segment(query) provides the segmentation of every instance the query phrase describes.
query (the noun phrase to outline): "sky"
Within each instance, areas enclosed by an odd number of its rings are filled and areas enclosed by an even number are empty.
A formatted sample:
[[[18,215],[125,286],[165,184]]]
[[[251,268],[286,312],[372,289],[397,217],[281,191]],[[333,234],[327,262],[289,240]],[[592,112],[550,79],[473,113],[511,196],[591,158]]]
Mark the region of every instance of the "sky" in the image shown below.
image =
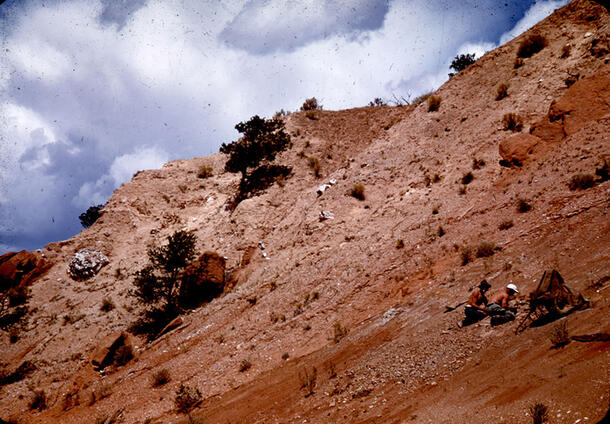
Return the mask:
[[[451,61],[457,54],[476,53],[477,57],[518,35],[568,1],[564,0],[307,0],[5,0],[0,7],[0,253],[41,248],[51,242],[67,239],[82,230],[78,216],[90,206],[105,203],[113,191],[139,170],[159,168],[169,160],[204,156],[217,152],[220,144],[239,138],[234,126],[256,114],[269,117],[279,110],[297,110],[306,98],[315,96],[325,109],[336,110],[366,105],[375,98],[411,98],[439,87],[447,78]]]

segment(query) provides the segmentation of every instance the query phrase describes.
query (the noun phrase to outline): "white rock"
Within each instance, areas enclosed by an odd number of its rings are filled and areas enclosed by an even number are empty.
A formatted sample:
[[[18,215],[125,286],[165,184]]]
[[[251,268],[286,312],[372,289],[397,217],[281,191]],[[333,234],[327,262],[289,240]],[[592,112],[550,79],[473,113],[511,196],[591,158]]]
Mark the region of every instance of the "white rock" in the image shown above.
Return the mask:
[[[329,219],[334,219],[334,214],[330,211],[321,211],[319,217],[321,221]]]

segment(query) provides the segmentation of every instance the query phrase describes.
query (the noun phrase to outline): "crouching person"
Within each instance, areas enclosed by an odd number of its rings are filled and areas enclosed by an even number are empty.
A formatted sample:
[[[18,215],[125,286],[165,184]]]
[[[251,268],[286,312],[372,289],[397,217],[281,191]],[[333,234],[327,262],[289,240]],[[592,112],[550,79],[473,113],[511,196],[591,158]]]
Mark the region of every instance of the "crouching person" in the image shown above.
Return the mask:
[[[486,310],[491,317],[491,324],[492,326],[504,324],[515,319],[516,308],[512,308],[509,306],[509,302],[518,292],[517,286],[511,283],[507,285],[504,289],[494,292],[490,298]]]
[[[471,294],[464,311],[466,316],[459,327],[470,325],[484,319],[488,314],[486,307],[488,303],[485,293],[491,288],[490,284],[484,279]]]

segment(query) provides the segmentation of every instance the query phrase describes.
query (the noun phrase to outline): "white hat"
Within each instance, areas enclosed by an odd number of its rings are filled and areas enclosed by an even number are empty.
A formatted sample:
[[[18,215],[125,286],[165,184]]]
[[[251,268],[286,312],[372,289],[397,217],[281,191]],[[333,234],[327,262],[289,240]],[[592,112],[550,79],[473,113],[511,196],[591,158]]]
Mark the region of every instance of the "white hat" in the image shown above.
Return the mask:
[[[507,285],[506,288],[515,292],[515,293],[519,293],[518,289],[517,291],[517,286],[514,284],[511,283]]]

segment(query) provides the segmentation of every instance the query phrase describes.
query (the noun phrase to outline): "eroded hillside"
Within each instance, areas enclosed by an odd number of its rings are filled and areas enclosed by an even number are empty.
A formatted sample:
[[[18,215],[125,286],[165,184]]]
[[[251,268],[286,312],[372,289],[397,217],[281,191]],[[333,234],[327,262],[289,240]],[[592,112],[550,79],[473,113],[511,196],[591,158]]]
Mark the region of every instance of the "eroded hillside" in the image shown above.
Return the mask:
[[[177,423],[190,419],[175,410],[174,397],[180,383],[200,389],[203,400],[192,413],[193,421],[225,423],[274,423],[531,422],[527,407],[537,400],[548,405],[554,423],[598,422],[608,410],[608,341],[574,342],[553,350],[548,336],[553,323],[516,334],[515,327],[527,311],[527,298],[545,269],[558,268],[570,287],[583,293],[593,306],[565,317],[571,334],[608,333],[610,254],[609,188],[607,180],[583,190],[569,190],[568,182],[575,174],[594,174],[609,157],[610,112],[609,13],[593,1],[576,0],[516,39],[485,55],[434,93],[441,98],[440,110],[429,113],[427,104],[398,107],[380,106],[341,111],[316,111],[316,120],[296,112],[284,118],[293,146],[276,157],[276,163],[293,167],[292,176],[230,210],[226,207],[239,185],[239,175],[223,172],[225,155],[171,162],[158,170],[140,172],[113,194],[98,222],[70,240],[49,245],[40,252],[54,266],[31,285],[30,311],[16,341],[10,343],[8,332],[0,332],[3,366],[10,372],[27,360],[36,367],[25,379],[0,387],[0,419],[26,423],[126,422]],[[160,244],[178,229],[192,230],[198,239],[198,251],[211,250],[224,256],[237,284],[231,291],[184,316],[181,326],[150,343],[135,337],[135,358],[122,366],[97,372],[90,361],[105,336],[127,329],[141,309],[129,292],[133,287],[133,272],[145,265],[147,246]],[[466,301],[470,290],[484,277],[497,289],[512,281],[520,288],[518,322],[491,328],[489,321],[459,329],[462,308],[444,314],[445,306]],[[75,282],[67,274],[68,263],[80,248],[100,249],[110,261],[93,280]],[[521,41],[534,33],[543,35],[549,44],[515,68],[516,52]],[[463,263],[463,248],[479,246],[483,241],[494,244],[493,254]],[[520,115],[524,128],[516,132],[504,129],[503,118],[508,112]],[[45,390],[47,407],[39,411],[28,408],[35,390]],[[154,372],[167,368],[170,382],[156,388],[150,384]],[[346,194],[356,183],[364,185],[364,201]],[[316,368],[316,377],[311,396],[301,385]],[[212,166],[214,176],[202,180],[196,176],[201,165]],[[308,165],[308,157],[318,158],[322,176],[317,178]],[[508,96],[496,101],[498,84],[508,85]],[[99,309],[106,297],[117,307],[107,312]],[[337,181],[319,196],[317,188],[333,179]],[[520,200],[532,206],[526,213],[518,210]],[[335,218],[320,219],[321,211],[330,211]],[[240,372],[244,359],[252,366]]]

